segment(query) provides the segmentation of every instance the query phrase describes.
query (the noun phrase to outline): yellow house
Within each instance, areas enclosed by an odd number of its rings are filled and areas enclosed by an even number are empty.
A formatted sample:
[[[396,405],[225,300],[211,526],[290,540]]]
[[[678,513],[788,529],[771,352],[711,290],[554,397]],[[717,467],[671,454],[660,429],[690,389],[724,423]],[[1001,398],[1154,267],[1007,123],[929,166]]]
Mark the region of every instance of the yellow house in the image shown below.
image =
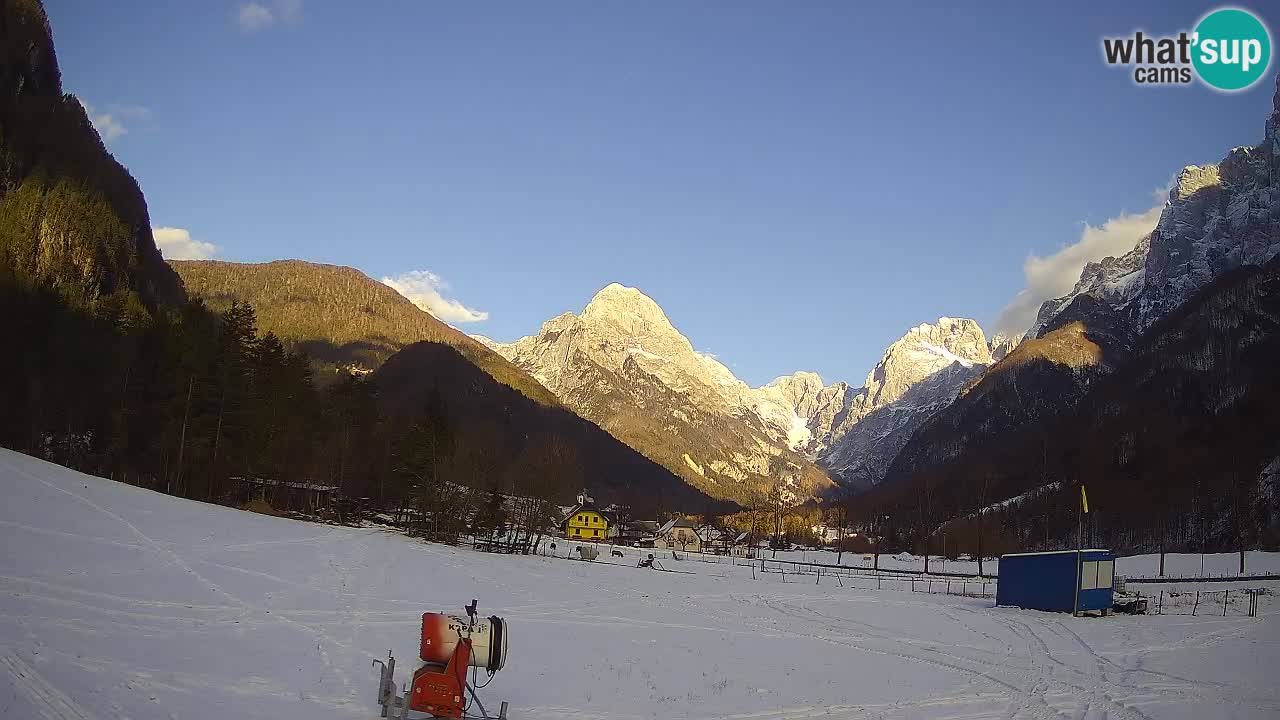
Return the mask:
[[[570,539],[597,540],[605,540],[608,535],[608,519],[606,515],[595,507],[591,499],[581,494],[578,498],[578,504],[573,507],[564,520],[563,527],[566,537]]]

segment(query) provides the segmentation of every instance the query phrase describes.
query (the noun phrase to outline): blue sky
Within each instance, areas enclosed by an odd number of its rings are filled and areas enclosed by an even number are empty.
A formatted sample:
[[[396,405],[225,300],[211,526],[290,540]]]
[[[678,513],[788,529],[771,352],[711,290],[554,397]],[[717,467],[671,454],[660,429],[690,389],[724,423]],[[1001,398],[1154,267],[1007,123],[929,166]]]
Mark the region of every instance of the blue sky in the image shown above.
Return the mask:
[[[1034,255],[1032,291],[1152,221],[1153,195],[1185,164],[1219,161],[1228,148],[1260,141],[1273,81],[1230,96],[1194,86],[1140,88],[1101,60],[1101,36],[1185,30],[1214,5],[1206,3],[989,3],[565,2],[321,2],[317,0],[164,0],[117,3],[47,0],[66,89],[88,104],[113,153],[138,177],[165,240],[210,243],[223,260],[258,261],[290,257],[355,266],[376,278],[420,271],[419,284],[447,283],[440,293],[457,304],[442,312],[465,330],[507,341],[535,331],[544,319],[582,306],[609,281],[638,287],[657,300],[684,334],[754,385],[801,368],[858,384],[886,346],[911,326],[943,315],[975,317],[988,331],[1028,282],[1023,265]]]

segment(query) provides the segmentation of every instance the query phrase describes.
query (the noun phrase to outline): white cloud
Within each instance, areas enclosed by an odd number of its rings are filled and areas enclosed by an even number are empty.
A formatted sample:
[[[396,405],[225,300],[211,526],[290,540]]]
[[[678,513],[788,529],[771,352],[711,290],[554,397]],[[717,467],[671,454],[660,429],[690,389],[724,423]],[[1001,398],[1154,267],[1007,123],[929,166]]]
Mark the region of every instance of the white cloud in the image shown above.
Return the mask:
[[[111,142],[129,133],[129,128],[125,125],[125,121],[132,123],[136,121],[145,123],[150,120],[152,114],[150,109],[139,105],[130,105],[114,104],[108,105],[106,111],[100,112],[86,101],[77,97],[77,101],[81,104],[90,120],[105,142]]]
[[[77,98],[94,126],[102,137],[105,142],[111,142],[126,134],[128,130],[121,121],[119,115],[107,112],[99,113],[92,106],[82,99]]]
[[[238,22],[242,31],[249,33],[263,29],[271,25],[274,21],[273,13],[266,7],[256,2],[249,2],[240,6],[238,13]]]
[[[153,229],[153,236],[164,257],[170,260],[189,260],[208,259],[214,257],[221,249],[213,243],[198,240],[193,238],[187,229],[172,227],[158,227]]]
[[[1164,200],[1168,192],[1167,188],[1153,192],[1158,203],[1147,211],[1135,214],[1125,213],[1106,221],[1099,227],[1086,224],[1078,241],[1046,257],[1031,255],[1025,260],[1023,268],[1026,286],[1001,313],[997,322],[997,331],[1009,334],[1024,333],[1034,322],[1040,306],[1046,301],[1064,296],[1073,288],[1086,264],[1110,256],[1120,256],[1132,249],[1141,238],[1153,230],[1164,207]]]
[[[461,301],[445,298],[442,293],[449,288],[441,277],[429,271],[419,270],[404,273],[394,277],[383,277],[381,281],[404,296],[421,309],[429,313],[438,319],[448,323],[468,323],[488,320],[489,313],[468,308]]]
[[[279,21],[292,22],[296,21],[301,17],[302,7],[302,0],[266,0],[262,2],[251,0],[240,5],[237,12],[237,20],[242,32],[251,33],[266,29]]]

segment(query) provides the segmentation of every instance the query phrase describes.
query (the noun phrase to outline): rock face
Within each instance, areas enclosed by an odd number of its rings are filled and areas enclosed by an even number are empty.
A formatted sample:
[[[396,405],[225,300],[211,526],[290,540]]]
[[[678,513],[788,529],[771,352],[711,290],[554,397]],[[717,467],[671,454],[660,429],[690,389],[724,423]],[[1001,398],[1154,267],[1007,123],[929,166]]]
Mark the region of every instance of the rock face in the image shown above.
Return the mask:
[[[974,320],[942,317],[936,323],[917,325],[887,349],[878,364],[868,374],[861,389],[841,383],[826,387],[814,387],[815,375],[801,385],[807,393],[793,393],[798,399],[791,407],[807,421],[811,439],[803,446],[849,490],[862,490],[879,481],[889,463],[920,424],[954,400],[960,390],[994,361],[982,329]],[[792,381],[786,387],[798,387]]]
[[[1006,356],[1021,343],[1025,336],[1024,334],[1009,335],[1002,333],[997,333],[991,337],[989,344],[992,360],[997,362]]]
[[[1086,294],[1122,313],[1137,330],[1146,330],[1223,272],[1247,265],[1263,266],[1280,252],[1280,75],[1271,113],[1266,122],[1263,141],[1258,146],[1235,148],[1217,165],[1189,166],[1182,170],[1154,231],[1123,256],[1088,264],[1070,294],[1043,304],[1028,337],[1041,336],[1049,322],[1076,298]]]
[[[822,384],[816,377],[763,389],[752,389],[712,356],[695,350],[689,340],[676,329],[656,302],[636,289],[612,283],[598,292],[580,314],[565,313],[544,323],[538,334],[505,344],[477,338],[535,377],[569,407],[711,496],[741,502],[754,502],[765,496],[773,483],[779,457],[790,468],[789,494],[798,500],[825,492],[832,485],[827,475],[794,449],[810,441],[810,429],[787,398],[803,398],[806,387]]]

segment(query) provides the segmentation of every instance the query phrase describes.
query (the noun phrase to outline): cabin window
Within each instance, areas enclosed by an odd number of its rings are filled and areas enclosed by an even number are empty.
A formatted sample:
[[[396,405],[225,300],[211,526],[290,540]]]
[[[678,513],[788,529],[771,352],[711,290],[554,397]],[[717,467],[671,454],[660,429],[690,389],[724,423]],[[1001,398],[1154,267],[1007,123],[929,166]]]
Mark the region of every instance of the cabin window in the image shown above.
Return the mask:
[[[1098,588],[1098,567],[1099,563],[1095,561],[1081,562],[1081,573],[1080,590],[1092,590]]]
[[[1113,587],[1113,581],[1114,561],[1100,561],[1098,564],[1097,582],[1096,587],[1102,589]]]

